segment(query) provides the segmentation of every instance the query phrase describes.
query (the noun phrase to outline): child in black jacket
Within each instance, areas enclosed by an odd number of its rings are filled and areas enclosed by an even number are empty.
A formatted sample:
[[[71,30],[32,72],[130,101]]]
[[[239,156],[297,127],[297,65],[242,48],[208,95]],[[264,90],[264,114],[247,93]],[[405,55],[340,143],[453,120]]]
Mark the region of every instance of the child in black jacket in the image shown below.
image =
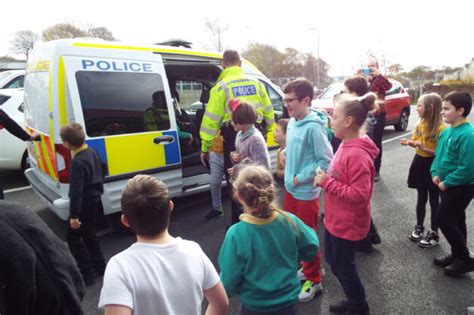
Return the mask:
[[[102,164],[96,152],[88,147],[85,143],[85,134],[81,125],[77,123],[72,123],[61,128],[60,135],[65,147],[72,151],[73,158],[71,163],[69,176],[70,182],[69,192],[70,204],[70,210],[69,227],[67,233],[67,241],[70,249],[76,261],[84,279],[85,285],[91,285],[97,276],[102,276],[105,269],[105,262],[98,239],[96,235],[96,221],[98,212],[102,209],[101,196],[103,192],[103,173]]]

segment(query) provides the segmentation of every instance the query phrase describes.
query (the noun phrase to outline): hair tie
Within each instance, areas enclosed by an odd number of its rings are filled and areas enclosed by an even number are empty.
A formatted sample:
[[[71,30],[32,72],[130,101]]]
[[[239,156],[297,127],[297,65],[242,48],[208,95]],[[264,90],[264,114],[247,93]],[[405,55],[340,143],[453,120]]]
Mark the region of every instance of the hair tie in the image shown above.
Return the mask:
[[[235,112],[241,104],[241,103],[238,99],[234,99],[230,101],[230,105],[232,112]]]

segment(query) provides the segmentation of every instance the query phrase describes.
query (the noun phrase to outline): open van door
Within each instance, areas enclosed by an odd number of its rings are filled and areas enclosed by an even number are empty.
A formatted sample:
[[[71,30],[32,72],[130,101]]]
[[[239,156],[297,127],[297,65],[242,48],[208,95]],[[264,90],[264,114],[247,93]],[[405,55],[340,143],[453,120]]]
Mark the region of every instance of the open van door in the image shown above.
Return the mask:
[[[72,104],[81,104],[72,106],[75,121],[84,124],[87,137],[86,143],[97,151],[106,166],[106,184],[103,200],[104,204],[110,202],[106,209],[119,209],[122,184],[113,185],[121,181],[125,181],[137,174],[148,174],[155,175],[166,183],[172,196],[181,194],[182,178],[180,150],[175,117],[168,83],[161,56],[148,52],[120,51],[113,50],[113,54],[107,49],[89,49],[85,56],[64,56],[63,61],[67,80],[68,92]],[[94,51],[92,57],[90,51]]]

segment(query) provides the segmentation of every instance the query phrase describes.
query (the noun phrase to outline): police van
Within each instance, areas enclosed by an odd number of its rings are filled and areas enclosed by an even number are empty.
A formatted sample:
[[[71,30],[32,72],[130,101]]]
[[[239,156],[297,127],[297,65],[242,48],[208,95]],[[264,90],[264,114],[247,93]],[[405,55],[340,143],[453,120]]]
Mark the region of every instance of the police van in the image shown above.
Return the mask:
[[[200,150],[199,127],[210,90],[222,70],[222,54],[177,47],[153,45],[128,45],[123,43],[78,39],[63,39],[39,44],[29,55],[25,85],[25,115],[27,128],[41,134],[41,141],[30,143],[28,149],[30,167],[25,174],[33,189],[61,219],[67,220],[69,212],[68,188],[71,153],[62,144],[59,133],[61,127],[71,122],[78,122],[85,128],[87,145],[97,151],[105,167],[105,184],[102,198],[105,214],[119,213],[121,193],[128,179],[137,174],[149,174],[157,177],[167,184],[172,198],[209,190],[209,172],[200,162]],[[281,117],[283,110],[282,92],[248,61],[243,60],[242,67],[245,73],[261,81],[265,86],[274,106],[276,121]],[[177,91],[185,83],[200,89],[194,103],[199,102],[203,105],[196,112],[181,108]],[[273,141],[273,135],[269,132],[267,140],[274,169],[276,157],[276,145]],[[160,119],[150,122],[147,115],[152,111],[160,113]],[[192,140],[179,140],[182,132],[190,133]]]

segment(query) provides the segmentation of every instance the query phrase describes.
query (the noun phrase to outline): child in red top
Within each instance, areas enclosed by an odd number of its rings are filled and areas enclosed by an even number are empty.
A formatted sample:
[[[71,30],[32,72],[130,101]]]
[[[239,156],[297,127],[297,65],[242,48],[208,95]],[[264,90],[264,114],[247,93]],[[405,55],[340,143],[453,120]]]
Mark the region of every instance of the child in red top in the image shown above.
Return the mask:
[[[314,183],[324,189],[325,205],[324,225],[326,229],[325,234],[325,253],[326,259],[333,272],[343,287],[347,300],[335,305],[330,305],[330,311],[343,313],[349,310],[349,313],[368,314],[369,310],[365,294],[365,290],[358,274],[355,263],[355,254],[358,241],[366,237],[370,226],[370,202],[373,190],[373,185],[375,173],[374,160],[379,152],[375,144],[366,136],[360,136],[360,130],[366,119],[368,112],[373,109],[376,96],[372,92],[362,97],[357,97],[346,94],[342,94],[335,98],[335,105],[331,124],[336,137],[344,139],[331,162],[327,174],[318,168]]]

